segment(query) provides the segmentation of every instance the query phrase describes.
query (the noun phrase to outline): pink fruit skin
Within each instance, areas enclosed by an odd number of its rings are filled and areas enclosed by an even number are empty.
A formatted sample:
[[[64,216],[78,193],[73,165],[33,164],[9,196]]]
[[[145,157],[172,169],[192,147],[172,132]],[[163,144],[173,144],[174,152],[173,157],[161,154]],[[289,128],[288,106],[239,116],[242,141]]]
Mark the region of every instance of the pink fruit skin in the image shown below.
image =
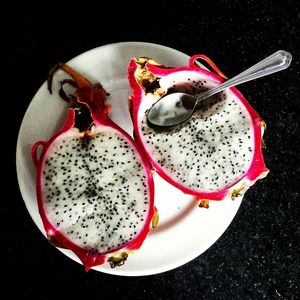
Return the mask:
[[[254,128],[254,155],[249,169],[243,177],[233,184],[218,192],[196,192],[183,186],[168,176],[164,170],[160,166],[149,154],[143,144],[139,129],[138,119],[137,118],[140,105],[142,100],[143,90],[136,80],[134,75],[137,68],[137,64],[133,58],[129,63],[128,72],[128,78],[132,92],[130,97],[131,103],[131,114],[136,137],[138,142],[143,149],[149,161],[158,174],[168,182],[179,189],[183,192],[194,196],[198,200],[222,200],[232,195],[233,190],[240,188],[244,183],[244,187],[240,190],[244,192],[259,179],[265,177],[269,171],[265,165],[261,146],[262,144],[262,128],[265,124],[258,114],[236,88],[232,87],[230,89],[241,101],[244,104],[251,116]],[[160,76],[165,76],[178,71],[190,71],[200,73],[209,77],[218,83],[224,82],[226,77],[216,66],[211,60],[204,55],[195,55],[190,58],[188,66],[174,68],[170,68],[160,65],[153,65],[148,63],[146,66],[147,70],[159,77]],[[204,69],[195,64],[194,61],[198,58],[206,60],[213,69],[221,75],[221,76]]]
[[[105,263],[109,256],[119,251],[124,252],[129,252],[139,249],[150,231],[150,224],[154,214],[154,185],[151,170],[147,161],[143,154],[130,135],[113,122],[108,115],[109,106],[104,106],[103,90],[97,85],[81,87],[77,91],[78,101],[85,104],[89,107],[94,123],[98,126],[106,126],[111,127],[117,130],[133,144],[137,152],[141,156],[143,164],[145,168],[148,186],[150,195],[149,199],[150,205],[148,214],[143,228],[136,238],[132,240],[123,247],[104,253],[92,253],[89,251],[80,247],[74,243],[58,230],[50,221],[47,216],[44,205],[44,201],[42,195],[42,175],[44,163],[47,157],[47,153],[50,146],[54,141],[58,137],[74,127],[75,113],[73,109],[69,109],[67,120],[62,128],[51,138],[47,141],[39,141],[34,144],[31,152],[33,161],[36,168],[36,189],[38,208],[48,238],[54,238],[56,242],[64,247],[69,249],[77,255],[85,267],[86,271],[93,267]],[[37,151],[39,147],[43,147],[38,157]]]

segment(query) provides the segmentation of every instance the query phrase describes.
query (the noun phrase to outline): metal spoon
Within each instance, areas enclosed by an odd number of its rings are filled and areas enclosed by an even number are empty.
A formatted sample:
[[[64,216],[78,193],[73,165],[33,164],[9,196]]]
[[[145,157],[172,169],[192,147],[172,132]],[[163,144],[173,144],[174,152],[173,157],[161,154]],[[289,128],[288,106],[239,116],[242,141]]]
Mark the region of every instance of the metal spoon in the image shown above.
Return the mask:
[[[191,95],[184,93],[179,93],[179,92],[168,94],[159,99],[150,109],[147,116],[149,122],[154,125],[161,126],[173,126],[183,122],[190,118],[198,104],[205,99],[230,87],[265,76],[285,69],[291,64],[292,56],[288,51],[280,50],[273,54],[246,70],[238,75],[215,87],[200,94],[195,95]]]

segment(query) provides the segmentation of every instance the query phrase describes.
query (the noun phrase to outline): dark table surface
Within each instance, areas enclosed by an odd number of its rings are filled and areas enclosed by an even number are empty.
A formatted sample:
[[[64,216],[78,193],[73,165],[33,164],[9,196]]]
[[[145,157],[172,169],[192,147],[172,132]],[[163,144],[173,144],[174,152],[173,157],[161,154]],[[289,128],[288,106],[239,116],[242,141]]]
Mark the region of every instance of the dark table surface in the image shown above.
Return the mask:
[[[189,0],[176,4],[169,4],[150,2],[146,5],[140,2],[93,4],[83,3],[69,7],[48,2],[36,7],[37,11],[27,5],[7,4],[2,10],[1,24],[2,36],[1,54],[3,102],[8,108],[2,111],[2,135],[9,144],[4,166],[4,195],[0,203],[1,237],[1,267],[3,271],[2,292],[8,291],[11,295],[20,293],[32,299],[53,299],[70,298],[77,295],[99,299],[116,295],[123,299],[299,299],[299,261],[299,219],[300,215],[299,182],[299,137],[300,95],[299,82],[299,21],[300,11],[298,2],[289,0],[283,1],[195,1]],[[27,107],[35,93],[43,82],[50,67],[59,61],[67,61],[81,53],[99,46],[120,41],[142,41],[165,45],[179,50],[189,55],[200,53],[208,55],[230,77],[279,49],[284,49],[292,53],[293,61],[289,70],[240,86],[241,90],[268,125],[265,137],[267,147],[264,151],[266,164],[271,173],[247,192],[236,216],[230,226],[216,243],[204,253],[190,262],[178,268],[161,274],[143,277],[125,277],[113,276],[91,270],[87,274],[82,266],[72,261],[48,244],[28,214],[19,190],[15,170],[15,152],[18,130]]]

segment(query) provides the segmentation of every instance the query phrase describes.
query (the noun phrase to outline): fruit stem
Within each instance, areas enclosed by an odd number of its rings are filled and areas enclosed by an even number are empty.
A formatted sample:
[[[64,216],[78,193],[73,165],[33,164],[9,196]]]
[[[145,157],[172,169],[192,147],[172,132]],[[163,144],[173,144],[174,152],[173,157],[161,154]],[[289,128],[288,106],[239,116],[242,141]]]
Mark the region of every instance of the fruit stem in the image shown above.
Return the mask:
[[[59,91],[60,96],[71,104],[72,108],[76,110],[75,127],[81,131],[85,131],[90,127],[93,122],[98,121],[102,121],[108,119],[108,114],[109,106],[105,105],[106,96],[110,95],[102,88],[104,87],[98,82],[93,84],[79,73],[72,68],[67,65],[63,63],[58,63],[49,72],[47,80],[49,93],[52,93],[52,87],[53,77],[56,71],[60,69],[70,75],[73,79],[65,79],[61,81],[61,87]],[[66,83],[70,84],[76,88],[76,96],[67,96],[63,89],[63,85]]]
[[[91,82],[89,81],[79,73],[67,65],[63,63],[58,63],[51,69],[48,75],[47,81],[48,87],[49,92],[52,93],[52,84],[54,73],[60,69],[61,69],[71,76],[77,84],[78,88],[82,88],[91,86]]]

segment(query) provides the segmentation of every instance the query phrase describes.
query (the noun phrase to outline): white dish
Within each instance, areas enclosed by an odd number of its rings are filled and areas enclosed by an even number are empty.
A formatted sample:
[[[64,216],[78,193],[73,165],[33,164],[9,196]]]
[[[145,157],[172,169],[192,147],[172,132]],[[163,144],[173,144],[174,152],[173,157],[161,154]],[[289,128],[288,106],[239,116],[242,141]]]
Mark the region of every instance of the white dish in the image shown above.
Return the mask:
[[[185,195],[155,174],[155,204],[159,212],[160,218],[159,227],[151,232],[140,249],[134,254],[130,255],[124,266],[112,269],[106,264],[92,268],[98,271],[115,275],[132,276],[150,275],[167,271],[187,263],[201,254],[217,241],[232,221],[240,205],[242,197],[234,201],[228,200],[217,202],[210,201],[210,209],[199,208],[191,196]],[[155,44],[138,42],[125,42],[107,45],[93,49],[74,58],[67,63],[92,81],[100,81],[106,90],[111,93],[110,102],[112,103],[111,114],[112,119],[132,135],[132,126],[127,107],[127,103],[129,92],[129,87],[127,79],[127,66],[131,57],[147,56],[153,58],[157,61],[170,66],[186,65],[190,56],[174,49]],[[50,95],[44,83],[33,98],[27,110],[20,128],[17,145],[16,162],[18,179],[21,192],[27,208],[33,220],[41,231],[45,235],[43,227],[38,211],[35,192],[35,171],[30,154],[31,145],[37,140],[47,140],[60,128],[67,116],[65,102],[59,98],[57,92]],[[63,254],[80,263],[79,259],[69,250],[59,249]],[[65,76],[62,72],[58,72],[55,79],[54,91],[57,91],[57,82]]]

